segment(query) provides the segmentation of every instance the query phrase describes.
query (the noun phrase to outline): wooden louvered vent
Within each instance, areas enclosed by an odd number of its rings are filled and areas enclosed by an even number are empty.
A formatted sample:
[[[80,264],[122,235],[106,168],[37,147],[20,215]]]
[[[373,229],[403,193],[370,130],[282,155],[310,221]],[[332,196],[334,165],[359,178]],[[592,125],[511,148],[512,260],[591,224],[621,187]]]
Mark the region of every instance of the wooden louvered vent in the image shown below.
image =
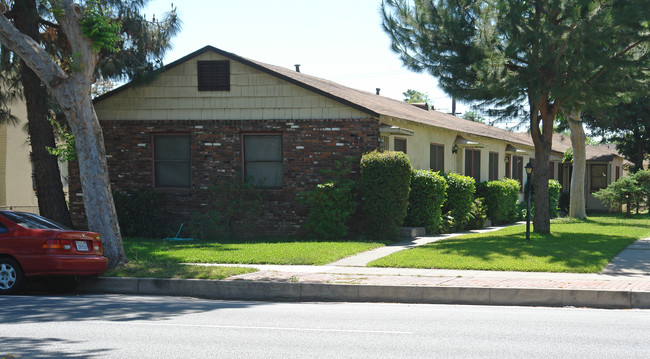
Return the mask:
[[[230,91],[230,66],[229,61],[226,60],[222,61],[197,61],[198,85],[198,91]]]

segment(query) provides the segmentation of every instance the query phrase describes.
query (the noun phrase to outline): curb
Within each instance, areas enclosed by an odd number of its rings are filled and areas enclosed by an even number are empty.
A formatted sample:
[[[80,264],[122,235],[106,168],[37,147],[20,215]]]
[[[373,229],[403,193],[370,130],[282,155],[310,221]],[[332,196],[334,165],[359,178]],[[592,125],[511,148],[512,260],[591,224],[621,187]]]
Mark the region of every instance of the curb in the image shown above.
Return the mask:
[[[517,288],[462,287],[387,286],[347,284],[305,283],[184,279],[118,278],[108,277],[82,281],[76,292],[91,293],[199,297],[210,299],[237,300],[311,302],[315,301],[412,303],[431,304],[464,304],[477,305],[561,307],[566,306],[615,309],[650,309],[650,292],[609,290]]]

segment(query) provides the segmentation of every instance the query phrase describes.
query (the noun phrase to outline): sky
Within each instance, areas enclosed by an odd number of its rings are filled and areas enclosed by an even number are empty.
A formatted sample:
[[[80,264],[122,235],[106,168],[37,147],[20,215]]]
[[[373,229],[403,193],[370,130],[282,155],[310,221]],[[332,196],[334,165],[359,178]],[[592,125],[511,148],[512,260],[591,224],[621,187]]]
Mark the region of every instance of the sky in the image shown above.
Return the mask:
[[[181,30],[172,41],[174,47],[164,58],[165,65],[207,45],[257,61],[293,69],[295,64],[300,64],[302,73],[319,77],[357,89],[374,93],[376,88],[380,88],[380,95],[400,100],[404,99],[403,92],[410,89],[426,93],[435,109],[444,112],[451,112],[451,99],[437,87],[437,80],[430,75],[414,73],[403,66],[397,54],[391,51],[389,36],[382,31],[379,9],[381,0],[178,0],[173,2],[183,23]],[[159,18],[173,6],[171,0],[152,0],[143,11],[149,19],[154,15]],[[456,111],[461,113],[469,109],[459,102]]]

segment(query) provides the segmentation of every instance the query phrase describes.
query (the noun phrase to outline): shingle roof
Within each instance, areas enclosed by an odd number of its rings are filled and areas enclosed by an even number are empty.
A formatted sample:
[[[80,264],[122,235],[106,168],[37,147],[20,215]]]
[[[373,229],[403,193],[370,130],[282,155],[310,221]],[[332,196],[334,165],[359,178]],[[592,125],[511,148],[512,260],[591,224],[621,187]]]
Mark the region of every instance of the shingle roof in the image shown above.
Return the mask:
[[[617,157],[623,158],[612,144],[605,145],[586,145],[586,161],[600,161],[607,162],[612,160]],[[563,152],[572,147],[572,145],[570,137],[556,132],[553,136],[553,148]]]
[[[214,52],[235,61],[239,62],[276,77],[344,104],[378,118],[384,116],[405,120],[468,134],[496,139],[516,144],[535,147],[529,133],[520,133],[508,131],[489,125],[466,120],[458,117],[432,110],[426,110],[408,103],[381,96],[374,93],[358,90],[324,79],[293,70],[245,58],[219,49],[212,46],[207,46],[163,67],[161,72],[179,65],[206,52]],[[587,160],[610,160],[615,156],[620,156],[615,149],[599,148],[592,146],[587,146]],[[569,138],[555,133],[552,149],[556,152],[562,153],[572,146]],[[95,99],[95,103],[131,86],[129,83]]]

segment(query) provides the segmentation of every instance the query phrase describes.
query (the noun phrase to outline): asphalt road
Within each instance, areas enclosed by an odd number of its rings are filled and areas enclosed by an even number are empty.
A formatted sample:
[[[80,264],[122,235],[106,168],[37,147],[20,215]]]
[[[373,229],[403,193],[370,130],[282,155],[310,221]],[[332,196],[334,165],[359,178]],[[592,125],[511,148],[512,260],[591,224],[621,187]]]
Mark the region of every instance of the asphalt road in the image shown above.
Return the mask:
[[[333,358],[612,358],[650,358],[650,310],[600,310],[594,309],[386,304],[346,303],[286,303],[219,301],[189,298],[110,295],[82,296],[0,296],[0,358],[10,355],[21,358]]]

